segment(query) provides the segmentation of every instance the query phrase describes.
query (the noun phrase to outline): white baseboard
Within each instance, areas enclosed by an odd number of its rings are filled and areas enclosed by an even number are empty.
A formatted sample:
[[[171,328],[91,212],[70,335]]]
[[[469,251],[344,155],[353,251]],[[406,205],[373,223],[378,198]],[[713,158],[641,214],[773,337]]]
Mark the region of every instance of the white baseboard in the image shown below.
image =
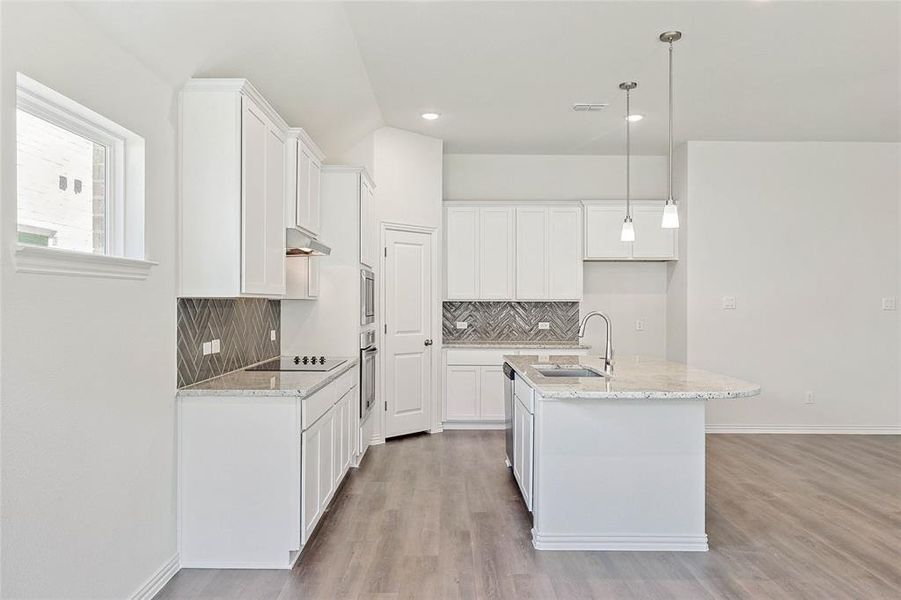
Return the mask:
[[[180,570],[180,563],[179,554],[177,553],[171,558],[136,591],[130,596],[130,600],[151,600],[171,579]]]
[[[443,424],[443,430],[502,430],[506,427],[503,421],[445,421]]]
[[[863,435],[901,435],[901,427],[893,426],[847,426],[807,425],[713,425],[707,424],[706,432],[712,434],[724,433],[755,434],[840,434]]]
[[[701,552],[708,551],[708,540],[706,534],[677,536],[663,535],[578,535],[538,534],[533,530],[533,546],[538,550],[563,551],[656,551]]]

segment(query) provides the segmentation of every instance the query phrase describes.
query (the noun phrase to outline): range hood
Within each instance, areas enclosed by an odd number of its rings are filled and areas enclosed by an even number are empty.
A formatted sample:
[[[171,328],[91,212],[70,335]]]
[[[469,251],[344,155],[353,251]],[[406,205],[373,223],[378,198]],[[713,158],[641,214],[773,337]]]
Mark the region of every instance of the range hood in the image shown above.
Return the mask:
[[[286,228],[286,256],[322,256],[329,255],[331,251],[330,247],[314,239],[309,235],[301,230],[296,228]]]

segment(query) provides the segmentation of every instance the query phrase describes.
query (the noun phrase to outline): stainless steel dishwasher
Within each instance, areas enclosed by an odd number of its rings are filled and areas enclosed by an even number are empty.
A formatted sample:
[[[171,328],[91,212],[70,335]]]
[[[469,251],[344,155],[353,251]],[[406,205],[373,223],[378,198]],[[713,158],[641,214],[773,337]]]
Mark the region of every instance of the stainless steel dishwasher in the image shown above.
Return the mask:
[[[512,468],[514,455],[514,434],[513,430],[514,414],[514,372],[511,366],[505,362],[503,365],[504,381],[505,422],[506,450],[506,460],[507,466]]]

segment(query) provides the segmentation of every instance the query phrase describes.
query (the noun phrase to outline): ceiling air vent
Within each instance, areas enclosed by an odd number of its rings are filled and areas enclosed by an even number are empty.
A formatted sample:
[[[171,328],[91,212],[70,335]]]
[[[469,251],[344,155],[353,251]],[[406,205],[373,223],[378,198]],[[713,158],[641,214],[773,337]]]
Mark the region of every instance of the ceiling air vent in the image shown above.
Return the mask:
[[[578,112],[582,112],[599,111],[605,109],[610,105],[607,103],[574,103],[572,106],[572,110]]]

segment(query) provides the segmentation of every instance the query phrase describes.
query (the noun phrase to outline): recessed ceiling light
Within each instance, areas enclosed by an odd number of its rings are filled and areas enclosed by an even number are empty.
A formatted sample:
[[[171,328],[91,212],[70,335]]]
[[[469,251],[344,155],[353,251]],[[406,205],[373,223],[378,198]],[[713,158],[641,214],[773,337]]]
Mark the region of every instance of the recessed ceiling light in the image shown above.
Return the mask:
[[[644,118],[643,115],[639,114],[630,114],[626,119],[630,122],[636,122],[641,120]]]
[[[439,113],[431,112],[426,112],[421,114],[421,117],[426,120],[434,120],[439,119],[440,115]]]

